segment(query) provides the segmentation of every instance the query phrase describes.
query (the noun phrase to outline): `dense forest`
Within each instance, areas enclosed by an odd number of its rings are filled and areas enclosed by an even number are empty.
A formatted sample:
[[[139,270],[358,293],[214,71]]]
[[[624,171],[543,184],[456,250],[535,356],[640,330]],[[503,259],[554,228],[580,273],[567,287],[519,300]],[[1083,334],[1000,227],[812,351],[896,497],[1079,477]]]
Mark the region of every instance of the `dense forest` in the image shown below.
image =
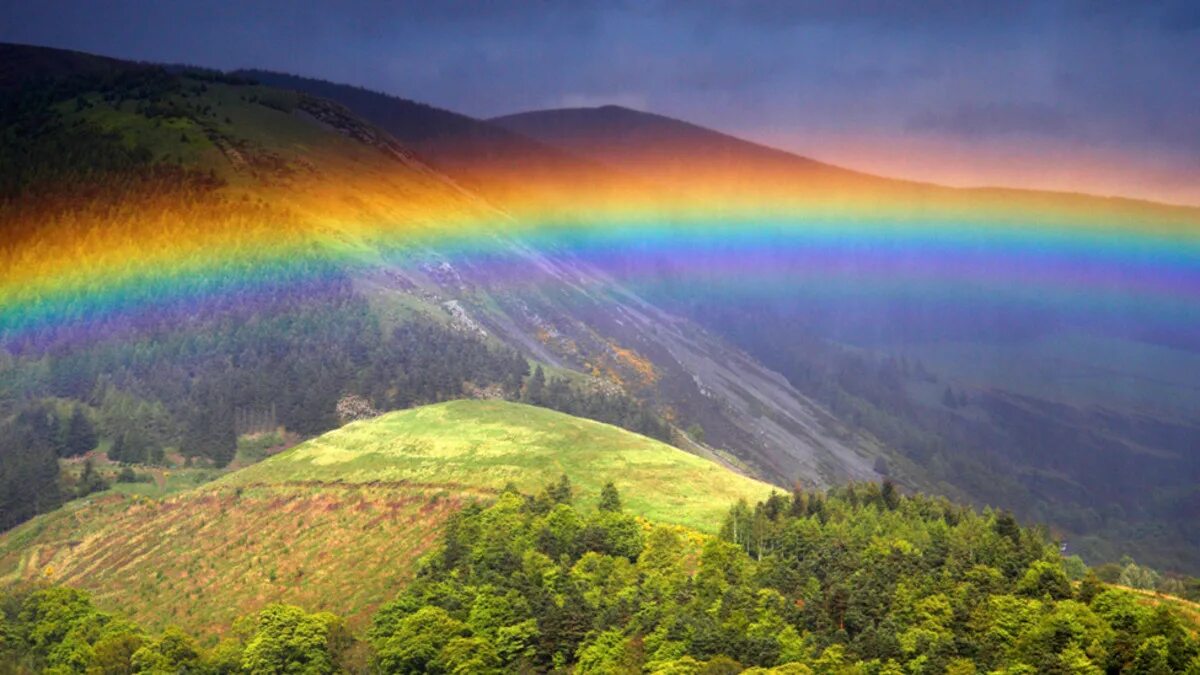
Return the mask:
[[[489,505],[474,504],[454,517],[414,582],[377,613],[366,635],[356,635],[335,615],[273,604],[238,621],[224,640],[206,647],[172,627],[157,635],[97,609],[83,593],[59,586],[10,589],[2,599],[3,636],[0,655],[8,672],[279,672],[498,673],[502,672],[735,673],[1200,673],[1200,644],[1191,625],[1168,606],[1106,584],[1076,561],[1064,560],[1043,531],[1022,527],[1006,512],[976,512],[933,497],[901,495],[891,483],[850,485],[825,494],[800,492],[730,509],[719,537],[652,523],[623,512],[618,491],[607,485],[595,509],[574,506],[571,484],[565,477],[535,497],[508,490]]]
[[[97,438],[94,426],[78,404],[69,407],[65,414],[60,407],[42,402],[27,406],[11,419],[0,424],[0,528],[7,529],[39,513],[56,508],[65,500],[84,496],[107,488],[108,484],[95,470],[91,461],[87,461],[78,477],[64,475],[60,472],[59,458],[82,455],[96,447]]]
[[[556,486],[536,500],[509,493],[490,508],[468,511],[446,531],[444,549],[429,559],[419,580],[376,618],[371,637],[379,662],[393,672],[456,672],[456,659],[471,658],[476,671],[574,669],[578,672],[718,673],[750,668],[780,668],[779,672],[1129,672],[1200,672],[1197,642],[1186,625],[1167,609],[1142,607],[1127,591],[1108,588],[1080,567],[1068,567],[1043,531],[1023,528],[1007,513],[977,513],[939,499],[901,496],[890,483],[847,486],[827,494],[777,495],[753,508],[741,503],[728,514],[720,538],[702,538],[671,527],[637,527],[618,512],[614,495],[599,512],[584,515],[570,505],[570,487]]]

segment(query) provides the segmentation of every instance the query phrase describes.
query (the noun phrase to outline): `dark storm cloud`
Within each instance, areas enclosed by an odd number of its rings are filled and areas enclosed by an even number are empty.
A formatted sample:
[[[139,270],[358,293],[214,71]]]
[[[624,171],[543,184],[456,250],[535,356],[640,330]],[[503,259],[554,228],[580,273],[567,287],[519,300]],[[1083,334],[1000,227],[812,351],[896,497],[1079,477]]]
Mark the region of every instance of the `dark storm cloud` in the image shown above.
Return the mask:
[[[538,107],[619,102],[754,136],[786,128],[810,134],[911,135],[968,139],[1011,136],[1067,138],[1179,160],[1200,155],[1200,5],[1192,1],[1151,3],[1085,0],[999,2],[852,0],[841,2],[697,2],[693,0],[546,2],[201,2],[112,0],[85,2],[0,0],[0,38],[151,60],[195,63],[223,68],[264,67],[368,86],[484,117]]]

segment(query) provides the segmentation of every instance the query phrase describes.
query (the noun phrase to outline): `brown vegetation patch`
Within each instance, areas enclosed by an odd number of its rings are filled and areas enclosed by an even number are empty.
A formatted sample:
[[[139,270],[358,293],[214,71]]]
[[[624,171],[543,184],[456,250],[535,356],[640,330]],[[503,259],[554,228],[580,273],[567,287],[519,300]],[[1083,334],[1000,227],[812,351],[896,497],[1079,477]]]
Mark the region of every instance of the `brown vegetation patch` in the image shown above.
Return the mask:
[[[227,631],[235,618],[275,601],[343,614],[360,629],[378,606],[391,599],[413,572],[416,560],[434,544],[440,523],[467,503],[487,495],[489,491],[474,489],[457,494],[449,485],[420,486],[399,482],[359,485],[301,482],[281,486],[253,485],[237,489],[203,490],[152,503],[131,497],[106,498],[65,518],[50,518],[36,535],[39,544],[8,553],[0,547],[0,571],[10,579],[45,578],[48,569],[54,581],[90,590],[102,607],[123,612],[153,629],[173,622],[190,631],[212,636]]]

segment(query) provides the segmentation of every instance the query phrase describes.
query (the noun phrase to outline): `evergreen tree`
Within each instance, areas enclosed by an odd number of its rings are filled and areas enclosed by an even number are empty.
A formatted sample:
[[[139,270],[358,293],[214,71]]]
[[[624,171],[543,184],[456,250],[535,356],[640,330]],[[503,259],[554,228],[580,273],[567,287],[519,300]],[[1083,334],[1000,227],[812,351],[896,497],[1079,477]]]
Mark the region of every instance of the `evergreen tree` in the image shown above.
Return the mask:
[[[609,481],[602,488],[598,507],[601,511],[616,512],[620,512],[622,507],[619,494],[613,482]]]
[[[97,443],[97,437],[94,427],[83,411],[81,406],[75,405],[67,427],[66,438],[64,443],[66,456],[77,456],[82,455],[94,449]]]
[[[569,477],[565,473],[560,476],[559,481],[547,487],[546,493],[550,502],[561,504],[570,504],[572,500],[573,490]]]
[[[535,369],[533,374],[526,385],[525,394],[524,398],[526,402],[536,405],[542,405],[544,401],[545,377],[542,367],[539,364]]]
[[[23,410],[13,419],[0,425],[0,528],[7,529],[37,514],[56,508],[61,502],[58,455],[55,439],[56,433],[50,412],[44,405],[33,405]]]

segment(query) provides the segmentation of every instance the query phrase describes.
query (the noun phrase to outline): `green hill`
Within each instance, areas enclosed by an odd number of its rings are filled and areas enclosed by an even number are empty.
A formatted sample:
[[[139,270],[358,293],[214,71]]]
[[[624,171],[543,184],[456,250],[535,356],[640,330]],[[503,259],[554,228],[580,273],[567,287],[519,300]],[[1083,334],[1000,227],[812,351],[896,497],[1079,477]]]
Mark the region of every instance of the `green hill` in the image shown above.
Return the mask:
[[[524,492],[535,492],[564,473],[570,478],[584,504],[593,503],[605,481],[613,480],[632,512],[656,520],[714,532],[729,505],[742,498],[752,501],[764,497],[771,489],[768,485],[732,472],[712,462],[651,439],[608,425],[536,407],[501,401],[462,400],[391,413],[366,421],[353,423],[223,479],[216,486],[322,482],[367,483],[393,481],[420,486],[465,484],[498,490],[511,482]]]
[[[611,426],[525,405],[493,401],[458,401],[392,413],[351,424],[209,484],[159,500],[110,492],[68,504],[0,536],[0,574],[4,580],[41,579],[89,590],[102,608],[121,611],[153,629],[175,623],[194,633],[213,635],[226,630],[235,618],[275,601],[343,614],[359,628],[377,607],[394,597],[414,571],[414,562],[436,542],[441,524],[468,502],[488,499],[509,481],[532,493],[566,472],[576,489],[577,503],[588,510],[605,482],[614,480],[630,513],[713,532],[726,509],[739,498],[762,499],[771,487],[669,446]]]

